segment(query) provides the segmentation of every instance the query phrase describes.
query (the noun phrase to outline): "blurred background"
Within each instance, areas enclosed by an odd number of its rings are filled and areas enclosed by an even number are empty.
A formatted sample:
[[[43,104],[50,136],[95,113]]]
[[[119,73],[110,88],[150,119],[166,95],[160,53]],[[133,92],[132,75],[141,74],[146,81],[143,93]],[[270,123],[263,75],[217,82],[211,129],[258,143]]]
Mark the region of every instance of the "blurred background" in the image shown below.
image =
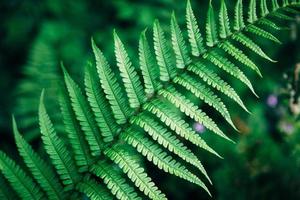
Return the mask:
[[[185,13],[185,1],[179,0],[116,0],[112,1],[104,0],[45,0],[41,1],[31,0],[0,0],[0,7],[0,149],[17,156],[13,138],[11,124],[11,113],[15,115],[24,136],[39,149],[39,132],[37,118],[37,112],[39,97],[42,88],[46,88],[47,98],[47,107],[59,131],[62,129],[57,104],[57,93],[59,89],[61,75],[60,62],[62,61],[76,80],[83,84],[83,68],[87,60],[93,57],[89,40],[93,37],[110,61],[114,63],[112,31],[115,27],[126,46],[136,67],[139,33],[147,27],[150,29],[155,18],[159,19],[165,30],[169,31],[169,24],[171,12],[175,10],[180,24],[184,27]],[[239,129],[240,133],[235,132],[222,120],[217,121],[223,131],[236,141],[234,145],[211,135],[201,124],[194,124],[195,130],[213,147],[225,158],[221,160],[194,148],[211,176],[214,185],[210,187],[214,199],[300,199],[300,125],[299,118],[300,108],[299,93],[300,53],[299,49],[300,41],[300,19],[296,20],[278,24],[289,28],[276,34],[284,45],[276,45],[270,42],[256,40],[276,63],[269,63],[250,52],[246,52],[259,66],[264,77],[260,78],[251,72],[243,69],[253,83],[260,98],[254,97],[249,90],[233,79],[227,79],[238,92],[252,114],[247,114],[231,102],[225,101],[236,125]],[[166,175],[149,165],[149,172],[154,180],[171,199],[210,199],[203,190],[191,184]],[[209,0],[201,1],[191,1],[203,31],[208,4]],[[233,11],[235,1],[227,1],[229,11]],[[219,9],[218,1],[214,1],[215,8]]]

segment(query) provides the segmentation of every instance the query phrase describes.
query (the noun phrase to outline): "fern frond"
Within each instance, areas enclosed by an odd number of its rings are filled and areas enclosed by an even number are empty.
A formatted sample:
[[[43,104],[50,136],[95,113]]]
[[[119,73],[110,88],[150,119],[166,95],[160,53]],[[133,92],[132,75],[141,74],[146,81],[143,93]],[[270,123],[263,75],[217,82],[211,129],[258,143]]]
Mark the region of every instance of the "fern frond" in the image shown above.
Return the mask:
[[[222,157],[217,153],[212,149],[212,148],[208,146],[204,140],[194,131],[192,129],[189,125],[176,114],[170,111],[171,110],[164,105],[158,100],[157,100],[150,103],[148,103],[144,105],[144,109],[148,110],[150,112],[155,115],[172,130],[178,135],[197,146],[219,157]]]
[[[210,1],[208,10],[207,14],[206,29],[206,45],[209,47],[213,47],[218,41],[218,37],[216,24],[215,20],[214,11],[211,1]]]
[[[262,19],[257,23],[273,29],[278,31],[279,30],[285,29],[281,27],[280,27],[276,24],[268,19],[264,18]]]
[[[191,47],[192,51],[192,55],[197,57],[198,56],[206,51],[203,43],[203,39],[201,35],[197,21],[192,9],[191,5],[190,0],[188,0],[187,3],[186,12],[186,16],[187,28],[189,40]]]
[[[219,14],[219,28],[220,26],[219,34],[220,38],[224,39],[231,35],[231,31],[230,24],[229,20],[228,13],[226,5],[225,0],[222,0],[221,2],[221,6]]]
[[[65,130],[68,134],[68,138],[74,154],[74,158],[78,167],[79,167],[79,172],[82,172],[87,171],[88,167],[89,166],[93,163],[93,159],[89,149],[89,146],[86,140],[82,131],[79,123],[72,109],[70,100],[69,100],[65,91],[64,90],[60,96],[60,102],[61,112],[63,119],[65,127]]]
[[[251,83],[247,77],[241,70],[225,57],[222,56],[217,54],[216,52],[212,52],[209,54],[207,54],[203,56],[215,65],[228,73],[242,82],[249,88],[254,95],[258,97],[258,96],[254,90],[254,89]]]
[[[159,72],[157,67],[155,65],[154,58],[150,49],[150,47],[146,37],[146,30],[141,33],[139,41],[139,60],[140,66],[144,80],[145,92],[148,95],[153,95],[154,92],[160,87],[160,83],[158,80],[159,76]]]
[[[144,156],[151,162],[152,162],[167,173],[174,174],[174,175],[190,182],[198,185],[201,187],[210,195],[209,191],[203,182],[196,176],[190,172],[182,165],[165,152],[156,144],[145,138],[137,132],[135,132],[131,130],[127,131],[129,132],[125,132],[124,136],[123,136],[125,140],[134,147]]]
[[[258,20],[256,11],[257,7],[256,4],[257,0],[250,0],[250,2],[248,12],[248,17],[247,21],[250,23],[253,23]]]
[[[238,95],[234,89],[226,82],[214,72],[204,65],[200,63],[195,64],[197,65],[189,65],[187,69],[188,70],[199,76],[201,79],[209,85],[226,95],[237,103],[247,112],[249,112],[247,108],[245,106],[243,102]]]
[[[226,52],[236,59],[237,61],[241,62],[241,63],[255,71],[261,78],[262,76],[262,75],[259,69],[254,63],[252,60],[250,60],[248,56],[243,53],[243,51],[242,51],[236,47],[231,43],[228,41],[224,41],[226,42],[220,43],[219,47],[223,49]]]
[[[33,179],[26,174],[23,169],[15,163],[12,159],[7,156],[4,152],[0,151],[0,170],[4,176],[9,182],[14,190],[16,191],[19,197],[24,199],[27,200],[38,200],[43,199],[45,198],[43,193],[40,187],[35,183]]]
[[[175,73],[176,72],[174,67],[173,66],[173,62],[171,56],[169,47],[167,46],[167,42],[166,40],[164,31],[162,29],[158,20],[155,20],[153,28],[153,32],[154,46],[156,57],[157,63],[159,67],[160,73],[160,80],[163,81],[169,81],[171,77],[172,78],[174,77]]]
[[[197,82],[194,78],[187,74],[182,74],[179,78],[179,76],[174,79],[174,82],[180,84],[192,93],[198,98],[199,98],[204,101],[204,102],[210,106],[211,106],[222,115],[229,124],[235,129],[237,129],[236,128],[232,121],[229,113],[226,107],[220,98],[216,95],[214,93],[212,90],[199,82]],[[219,131],[216,131],[216,133],[225,138],[228,139],[226,136]],[[182,101],[178,101],[179,104]],[[179,95],[178,92],[177,95]],[[175,92],[177,91],[172,91]]]
[[[78,181],[79,177],[73,158],[67,148],[62,139],[58,137],[56,132],[50,119],[47,113],[43,102],[43,98],[44,92],[42,92],[40,101],[39,110],[39,122],[42,135],[42,139],[44,144],[44,148],[50,157],[55,168],[60,177],[67,189],[72,189]]]
[[[91,109],[86,98],[84,97],[82,92],[79,86],[72,79],[68,73],[63,66],[64,77],[68,92],[71,100],[72,106],[78,121],[80,122],[81,128],[85,135],[87,141],[88,141],[92,155],[96,156],[101,154],[101,151],[103,147],[104,143],[101,137],[101,135],[96,124],[97,124],[94,117]]]
[[[172,14],[171,21],[171,34],[173,49],[176,56],[176,64],[177,68],[182,69],[189,64],[190,64],[191,60],[190,56],[189,56],[185,42],[181,31],[175,16],[175,15],[174,11]]]
[[[121,74],[122,79],[124,84],[129,102],[131,108],[138,108],[145,100],[145,95],[143,92],[143,88],[140,80],[138,75],[131,62],[123,44],[116,32],[114,30],[115,51],[116,58],[118,67],[119,67]]]
[[[18,198],[17,197],[14,191],[9,185],[9,184],[5,179],[2,174],[1,172],[0,175],[0,185],[5,187],[0,187],[0,199],[10,200],[14,200]]]
[[[237,0],[237,2],[235,8],[234,23],[234,27],[233,27],[235,31],[238,31],[244,28],[245,26],[244,20],[243,17],[243,5],[242,0]]]
[[[96,61],[97,66],[97,70],[99,75],[101,86],[111,106],[113,113],[118,124],[124,124],[127,120],[131,113],[131,111],[125,98],[124,94],[126,93],[122,91],[122,88],[117,80],[116,76],[112,70],[103,54],[100,50],[96,45],[93,39],[92,42],[92,46]]]
[[[133,159],[125,148],[118,145],[111,148],[106,151],[105,150],[105,155],[108,157],[117,164],[119,165],[119,166],[132,182],[136,183],[135,184],[140,190],[142,192],[151,199],[166,199],[166,195],[162,193],[152,181],[150,177],[145,173],[143,168],[139,166],[139,164]]]
[[[274,35],[267,31],[263,30],[263,29],[258,27],[254,25],[250,25],[247,27],[247,31],[251,33],[264,38],[272,41],[276,43],[281,44],[281,43]]]
[[[274,11],[278,9],[279,7],[278,1],[276,0],[272,0],[272,11]]]
[[[268,56],[267,56],[261,48],[261,47],[258,46],[255,42],[245,35],[241,33],[234,35],[231,37],[238,42],[245,46],[263,58],[264,58],[272,62],[277,62],[273,60]]]
[[[102,137],[104,142],[110,142],[112,141],[114,136],[116,135],[119,128],[118,127],[114,120],[110,107],[106,99],[104,94],[100,88],[98,83],[100,83],[96,75],[95,77],[96,71],[94,68],[91,63],[88,63],[85,70],[85,87],[87,98],[94,113],[95,119],[101,132]]]
[[[141,200],[141,199],[130,185],[127,184],[125,179],[116,171],[116,169],[111,167],[111,165],[104,161],[100,161],[91,168],[91,172],[103,180],[107,187],[116,198],[120,200],[130,200],[128,199],[137,200]]]
[[[88,177],[86,177],[82,182],[78,183],[77,188],[79,191],[86,195],[89,199],[94,200],[113,200],[113,198],[109,191],[101,185],[95,180]]]
[[[13,130],[15,138],[15,139],[19,152],[23,159],[25,163],[31,172],[35,179],[47,194],[48,198],[52,200],[57,199],[57,200],[62,199],[66,196],[64,194],[62,185],[60,184],[56,174],[54,172],[52,168],[39,156],[25,140],[21,135],[18,130],[17,125],[14,118],[13,119]]]
[[[268,13],[269,15],[269,10],[268,9],[266,0],[262,0],[259,2],[261,2],[260,6],[261,12],[261,14],[263,17],[267,15]]]
[[[187,162],[193,165],[199,169],[205,176],[209,181],[211,184],[211,181],[208,175],[201,162],[183,143],[178,140],[176,136],[172,135],[167,129],[162,126],[156,121],[147,115],[145,114],[140,114],[140,115],[132,119],[133,123],[134,123],[142,128],[151,136],[153,140],[158,142],[161,145],[168,149],[169,151],[174,153]]]

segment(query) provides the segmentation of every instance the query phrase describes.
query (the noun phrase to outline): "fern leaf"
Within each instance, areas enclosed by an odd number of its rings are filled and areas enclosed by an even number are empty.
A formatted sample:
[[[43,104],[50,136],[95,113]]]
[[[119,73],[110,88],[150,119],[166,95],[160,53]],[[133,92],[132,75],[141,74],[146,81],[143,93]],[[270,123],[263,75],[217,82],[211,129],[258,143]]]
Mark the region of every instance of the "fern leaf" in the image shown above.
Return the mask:
[[[111,148],[106,150],[104,154],[117,164],[119,165],[119,166],[132,182],[136,183],[135,184],[140,190],[142,192],[151,199],[166,199],[165,194],[162,193],[152,181],[150,177],[145,173],[143,168],[139,166],[139,164],[131,157],[126,149],[126,148],[119,146],[116,145]]]
[[[276,0],[272,0],[272,11],[274,11],[278,9],[279,7],[278,1]]]
[[[250,2],[248,12],[248,17],[247,21],[250,23],[255,23],[253,22],[257,21],[257,17],[256,10],[257,9],[256,6],[256,1],[258,0],[250,0]]]
[[[5,187],[0,187],[0,199],[9,200],[16,200],[17,198],[17,197],[14,190],[12,189],[7,181],[3,176],[1,172],[1,169],[0,172],[0,185]]]
[[[114,120],[112,113],[111,115],[112,112],[108,103],[106,100],[105,96],[98,84],[99,82],[96,75],[95,77],[96,72],[91,64],[92,63],[88,63],[85,70],[85,88],[87,97],[91,107],[94,113],[95,119],[101,132],[102,137],[104,142],[110,142],[114,139],[112,138],[117,134],[118,128],[118,127]]]
[[[269,10],[268,9],[266,0],[262,0],[259,2],[261,2],[260,6],[261,10],[261,14],[263,17],[267,15],[268,13],[269,15]]]
[[[294,21],[295,19],[283,13],[277,12],[273,12],[272,11],[271,16],[278,19],[290,21]]]
[[[164,32],[161,27],[158,20],[155,20],[153,28],[154,42],[154,46],[156,57],[157,63],[159,67],[160,71],[160,80],[163,81],[169,81],[171,77],[172,78],[174,77],[175,73],[176,72],[172,61],[169,46],[168,48],[167,43]]]
[[[60,177],[67,189],[72,189],[77,182],[79,178],[75,164],[71,155],[67,148],[62,139],[58,137],[56,132],[50,119],[47,113],[43,102],[43,98],[44,92],[42,92],[40,101],[39,110],[39,122],[42,135],[42,139],[44,144],[44,148],[50,157],[55,168]]]
[[[39,187],[34,181],[34,180],[25,173],[12,159],[7,156],[4,152],[0,151],[0,170],[6,179],[8,180],[12,187],[17,193],[20,198],[27,200],[38,200],[43,199],[45,198],[43,193]]]
[[[208,10],[207,14],[206,29],[206,43],[208,47],[213,47],[218,41],[217,29],[215,19],[214,12],[211,1],[210,1]]]
[[[96,181],[90,178],[85,178],[82,182],[78,183],[77,187],[79,191],[86,195],[90,200],[113,200],[113,198],[107,189],[105,188]]]
[[[249,112],[240,98],[234,89],[226,82],[220,78],[217,74],[200,63],[196,64],[198,65],[189,65],[187,69],[197,75],[205,82],[209,85],[226,95],[237,103],[247,112]]]
[[[104,161],[100,161],[91,168],[91,172],[95,174],[97,176],[101,178],[106,185],[107,187],[116,198],[120,200],[141,200],[141,199],[134,190],[131,186],[126,183],[126,179],[123,178],[115,169],[111,167],[111,165]]]
[[[124,124],[127,120],[131,113],[130,107],[128,105],[127,101],[125,97],[125,93],[117,80],[116,76],[112,70],[103,54],[100,50],[96,45],[93,39],[92,42],[92,46],[96,61],[98,74],[99,74],[101,86],[111,106],[113,113],[118,124]]]
[[[281,30],[284,29],[280,27],[276,24],[268,19],[264,18],[263,18],[257,23],[263,25],[267,27],[269,27],[273,29],[279,31],[277,30]]]
[[[234,24],[234,30],[238,31],[244,28],[245,26],[245,25],[243,17],[243,5],[242,0],[238,0],[235,7]]]
[[[268,56],[264,53],[264,52],[255,42],[245,35],[241,33],[234,35],[231,37],[238,42],[242,44],[251,50],[255,53],[264,58],[272,62],[277,62],[273,60]]]
[[[80,88],[74,81],[63,67],[64,77],[68,92],[71,100],[72,106],[78,121],[80,122],[81,128],[85,135],[87,141],[88,141],[92,155],[97,156],[95,155],[100,155],[104,144],[97,126],[91,109],[85,97],[84,97]]]
[[[139,40],[139,60],[140,66],[144,80],[145,90],[146,94],[151,95],[160,87],[160,84],[158,80],[159,76],[158,67],[155,66],[154,62],[154,58],[150,49],[150,47],[146,37],[146,30],[142,32],[142,33]]]
[[[210,130],[211,130],[218,135],[228,140],[230,140],[218,127],[212,119],[211,119],[203,112],[193,103],[180,93],[173,87],[169,86],[168,88],[164,90],[160,90],[158,93],[164,97],[188,116],[189,116],[196,121],[203,124],[206,127]],[[210,94],[208,95],[204,94],[201,98],[207,103],[210,105],[215,104],[219,104],[214,107],[214,108],[220,112],[220,113],[224,111],[225,113],[221,115],[228,117],[226,116],[230,114],[228,114],[227,110],[221,102],[216,98],[211,95],[210,92],[204,91],[202,92],[205,93]],[[199,89],[199,91],[194,91],[194,87],[191,82],[185,84],[190,77],[185,77],[185,78],[173,80],[176,82],[187,88],[193,92],[191,93],[195,93],[198,98],[200,97],[199,94],[198,92],[203,90]],[[210,103],[209,101],[214,99],[215,103]],[[230,124],[233,124],[230,118],[225,120],[229,120]],[[205,90],[204,86],[202,89]]]
[[[174,11],[172,14],[171,21],[171,33],[172,43],[175,55],[176,55],[176,64],[177,68],[182,69],[189,64],[190,64],[191,60],[191,59],[189,56],[185,42],[181,31],[175,16],[175,15]]]
[[[69,143],[70,143],[74,154],[74,158],[78,167],[79,167],[79,172],[82,172],[87,171],[88,166],[89,166],[93,163],[92,157],[90,153],[88,144],[84,137],[84,135],[82,131],[79,123],[72,109],[70,100],[68,98],[66,92],[62,92],[62,93],[60,97],[60,106],[63,119],[65,127],[65,130],[68,134]]]
[[[197,57],[198,56],[206,51],[206,50],[203,43],[203,39],[201,35],[197,21],[192,9],[191,5],[190,0],[188,0],[187,3],[186,12],[186,16],[187,28],[189,40],[191,47],[192,51],[192,55]]]
[[[21,135],[19,132],[14,117],[13,120],[13,130],[15,138],[16,143],[20,154],[22,156],[25,163],[30,170],[36,180],[39,184],[46,192],[49,199],[54,200],[64,199],[64,194],[62,185],[60,184],[58,179],[57,176],[49,165],[39,156],[25,140]]]
[[[217,153],[212,149],[212,148],[208,146],[204,140],[194,131],[193,131],[189,125],[176,114],[172,112],[169,111],[171,110],[164,105],[158,100],[150,102],[144,105],[144,109],[150,112],[155,115],[172,130],[178,135],[195,145],[219,157],[222,157]]]
[[[252,60],[248,59],[250,58],[244,54],[243,51],[242,51],[236,47],[231,43],[229,41],[225,41],[222,43],[220,43],[219,47],[221,48],[233,57],[238,61],[255,71],[261,78],[262,76],[262,75],[259,69]]]
[[[193,165],[199,169],[208,180],[211,184],[211,181],[207,173],[199,159],[192,153],[190,149],[189,149],[165,128],[162,126],[156,121],[147,115],[145,114],[140,114],[140,115],[136,117],[132,120],[133,122],[134,123],[142,128],[152,137],[154,141],[156,141],[161,145],[168,149],[169,151],[174,153],[187,162]]]
[[[264,38],[272,41],[276,43],[281,44],[281,42],[273,35],[271,33],[264,30],[254,25],[250,25],[247,27],[247,31],[251,33]]]
[[[118,67],[119,67],[121,74],[122,79],[125,87],[131,108],[138,108],[145,100],[145,95],[143,92],[143,88],[140,80],[138,75],[131,62],[123,44],[116,32],[114,30],[115,51],[116,58]]]
[[[185,73],[175,79],[174,78],[174,82],[179,84],[186,88],[188,90],[192,92],[196,97],[201,99],[202,100],[210,106],[211,106],[220,113],[231,126],[236,129],[232,121],[229,113],[226,107],[222,101],[218,96],[213,93],[213,91],[206,87],[202,84],[198,82],[189,75]]]
[[[219,28],[220,26],[219,34],[220,38],[224,39],[231,35],[231,31],[229,19],[228,14],[227,8],[226,4],[224,0],[221,1],[221,6],[219,14]]]
[[[207,59],[215,65],[228,73],[242,82],[249,88],[256,97],[258,97],[254,90],[254,89],[250,81],[249,80],[241,70],[237,67],[230,61],[225,57],[223,57],[214,52],[211,52],[211,54],[206,54],[205,57]]]
[[[137,149],[137,151],[141,153],[144,156],[151,162],[153,162],[155,166],[156,165],[167,173],[174,174],[174,175],[190,182],[198,185],[204,189],[209,195],[211,195],[209,191],[203,182],[196,176],[190,172],[182,165],[165,152],[156,144],[147,139],[137,132],[135,132],[131,130],[127,131],[129,132],[125,132],[124,139],[130,144]]]

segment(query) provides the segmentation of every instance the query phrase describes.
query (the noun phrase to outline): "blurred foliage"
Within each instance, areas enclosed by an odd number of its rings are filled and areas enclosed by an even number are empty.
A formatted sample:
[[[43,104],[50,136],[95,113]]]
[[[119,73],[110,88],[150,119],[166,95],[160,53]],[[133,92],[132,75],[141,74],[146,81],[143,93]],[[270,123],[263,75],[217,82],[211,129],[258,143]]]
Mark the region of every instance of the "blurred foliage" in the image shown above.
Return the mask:
[[[0,146],[14,151],[12,143],[10,114],[15,113],[22,129],[30,133],[27,137],[28,141],[34,139],[39,133],[37,129],[37,116],[38,98],[43,87],[47,90],[48,111],[52,111],[51,115],[55,116],[57,107],[53,100],[59,91],[60,69],[60,62],[63,61],[73,76],[81,77],[83,67],[86,61],[91,58],[90,38],[93,37],[103,50],[111,61],[115,59],[113,55],[113,41],[111,34],[115,27],[124,41],[129,47],[129,55],[136,54],[139,34],[144,29],[151,26],[155,18],[159,18],[165,29],[169,24],[170,13],[173,9],[178,13],[184,13],[186,3],[181,0],[119,0],[113,1],[55,0],[33,1],[6,0],[0,2],[0,90],[3,95],[0,99]],[[281,34],[283,38],[290,38],[289,42],[280,49],[269,42],[265,45],[272,58],[279,61],[274,65],[261,60],[256,61],[261,68],[264,79],[250,75],[261,98],[259,102],[239,83],[229,80],[241,95],[243,99],[247,99],[252,115],[247,115],[233,105],[229,109],[241,133],[228,133],[236,139],[237,144],[233,145],[217,139],[206,132],[201,133],[209,143],[217,147],[218,152],[223,152],[224,160],[220,160],[206,156],[203,152],[199,152],[199,156],[203,157],[204,163],[215,184],[213,193],[216,199],[300,199],[300,129],[299,114],[297,110],[300,82],[296,80],[296,65],[300,61],[299,40],[299,23],[285,24],[292,29]],[[187,199],[187,196],[192,196],[196,199],[203,199],[207,198],[203,191],[192,185],[184,183],[173,177],[161,177],[159,171],[148,165],[151,173],[156,175],[154,180],[162,186],[162,190],[168,188],[170,199]],[[206,14],[207,6],[208,1],[193,1],[194,8],[198,8],[197,14],[202,20]],[[229,10],[233,10],[233,1],[227,1]],[[179,17],[179,23],[183,23],[184,17]],[[221,128],[226,132],[228,125]],[[199,25],[203,27],[204,21]]]

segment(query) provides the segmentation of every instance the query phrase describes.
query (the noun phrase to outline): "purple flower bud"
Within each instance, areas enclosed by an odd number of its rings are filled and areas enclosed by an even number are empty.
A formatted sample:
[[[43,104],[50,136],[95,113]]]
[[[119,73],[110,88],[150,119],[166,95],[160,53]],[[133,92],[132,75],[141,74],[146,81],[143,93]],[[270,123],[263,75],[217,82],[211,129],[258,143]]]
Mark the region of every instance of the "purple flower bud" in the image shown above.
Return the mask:
[[[268,96],[267,100],[267,104],[268,106],[273,108],[277,106],[278,102],[278,97],[276,95],[272,94]]]
[[[200,123],[197,122],[193,124],[195,125],[193,126],[195,131],[199,133],[204,133],[206,129],[204,125]]]

